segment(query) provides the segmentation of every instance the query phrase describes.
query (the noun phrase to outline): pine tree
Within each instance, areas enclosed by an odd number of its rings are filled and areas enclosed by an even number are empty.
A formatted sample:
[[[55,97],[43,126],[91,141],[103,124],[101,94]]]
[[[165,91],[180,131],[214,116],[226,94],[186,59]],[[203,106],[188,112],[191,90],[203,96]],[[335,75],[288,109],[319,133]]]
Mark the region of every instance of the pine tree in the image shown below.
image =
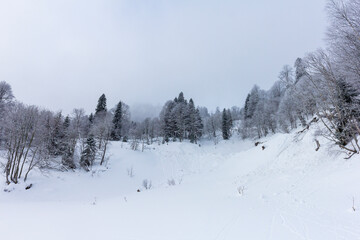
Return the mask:
[[[84,149],[82,152],[80,161],[80,165],[87,171],[91,170],[89,168],[92,166],[95,159],[96,153],[96,143],[93,136],[90,135],[87,139]]]
[[[113,124],[113,128],[111,134],[111,136],[112,140],[117,141],[119,141],[121,138],[122,125],[123,115],[122,106],[122,102],[120,101],[117,106],[115,112],[112,122]]]
[[[103,115],[107,110],[107,105],[106,101],[107,102],[105,94],[102,94],[99,99],[98,102],[95,112],[95,117],[100,116],[98,115]]]

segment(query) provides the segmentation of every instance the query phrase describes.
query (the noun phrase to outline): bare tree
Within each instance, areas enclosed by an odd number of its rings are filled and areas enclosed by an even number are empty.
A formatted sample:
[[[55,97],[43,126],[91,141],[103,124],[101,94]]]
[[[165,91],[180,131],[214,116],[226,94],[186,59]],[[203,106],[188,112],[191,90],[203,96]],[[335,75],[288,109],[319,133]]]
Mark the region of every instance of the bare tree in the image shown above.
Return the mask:
[[[93,135],[97,142],[98,147],[97,147],[99,152],[100,164],[101,165],[103,164],[106,158],[106,155],[109,143],[111,138],[112,122],[112,114],[108,112],[101,118],[95,118],[94,125],[92,126],[91,133]]]
[[[38,134],[42,126],[39,123],[40,116],[38,108],[33,106],[28,107],[21,104],[16,104],[12,109],[12,111],[7,114],[7,119],[5,129],[7,153],[7,162],[5,167],[6,181],[9,185],[10,181],[17,184],[22,175],[27,163],[28,170],[27,173],[33,168],[33,164],[40,145],[38,141],[39,136]],[[31,160],[27,159],[31,156]]]

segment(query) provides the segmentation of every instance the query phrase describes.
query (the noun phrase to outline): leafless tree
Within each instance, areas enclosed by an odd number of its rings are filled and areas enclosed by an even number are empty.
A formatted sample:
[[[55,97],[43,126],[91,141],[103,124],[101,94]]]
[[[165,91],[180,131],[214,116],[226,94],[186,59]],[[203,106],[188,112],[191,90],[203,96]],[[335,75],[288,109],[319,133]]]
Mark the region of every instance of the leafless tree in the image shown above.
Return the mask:
[[[95,120],[91,130],[91,134],[93,135],[97,142],[99,154],[100,164],[101,165],[103,164],[106,158],[106,154],[108,149],[108,145],[110,141],[111,137],[112,123],[112,114],[108,112],[101,118],[95,118]]]
[[[41,131],[43,127],[40,121],[40,114],[38,108],[34,106],[26,106],[22,104],[16,104],[7,115],[5,130],[7,154],[7,161],[5,167],[6,181],[9,185],[9,182],[18,183],[27,166],[26,177],[30,171],[36,165],[39,154],[44,146],[42,139],[43,132]]]

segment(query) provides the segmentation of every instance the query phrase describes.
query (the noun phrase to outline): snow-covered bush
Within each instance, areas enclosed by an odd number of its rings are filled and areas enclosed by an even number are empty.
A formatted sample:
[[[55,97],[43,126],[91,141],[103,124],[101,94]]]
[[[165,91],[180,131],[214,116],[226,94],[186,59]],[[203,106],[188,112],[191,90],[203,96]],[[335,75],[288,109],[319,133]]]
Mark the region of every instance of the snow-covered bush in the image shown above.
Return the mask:
[[[237,189],[238,193],[242,196],[244,195],[245,186],[239,186]]]
[[[168,179],[168,181],[167,181],[169,186],[173,186],[176,185],[175,181],[172,177],[172,179]]]
[[[152,185],[152,184],[151,180],[145,179],[144,178],[142,185],[144,188],[148,190],[149,189],[151,189]]]

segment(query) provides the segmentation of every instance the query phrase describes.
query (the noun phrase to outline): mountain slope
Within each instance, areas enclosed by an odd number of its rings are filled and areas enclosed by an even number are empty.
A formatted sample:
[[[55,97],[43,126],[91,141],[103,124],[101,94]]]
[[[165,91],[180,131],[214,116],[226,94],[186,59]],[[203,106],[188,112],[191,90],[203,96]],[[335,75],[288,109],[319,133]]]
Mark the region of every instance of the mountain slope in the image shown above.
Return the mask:
[[[107,168],[94,168],[92,173],[66,173],[50,172],[46,176],[35,172],[29,177],[34,186],[29,191],[24,190],[24,185],[5,187],[12,192],[0,192],[0,231],[2,236],[14,236],[14,239],[99,239],[173,239],[302,239],[360,239],[360,210],[352,211],[354,197],[356,210],[360,205],[360,191],[357,186],[360,179],[360,158],[355,156],[349,160],[344,160],[344,155],[324,139],[320,139],[322,147],[316,152],[313,134],[315,129],[303,134],[277,134],[262,140],[264,143],[256,147],[252,141],[231,140],[214,146],[211,142],[202,142],[200,146],[188,143],[169,143],[169,145],[154,145],[142,152],[131,151],[124,143],[113,143],[111,147],[111,159]],[[142,185],[144,178],[152,182],[152,188],[146,191]],[[134,176],[130,177],[127,173],[131,168]]]

